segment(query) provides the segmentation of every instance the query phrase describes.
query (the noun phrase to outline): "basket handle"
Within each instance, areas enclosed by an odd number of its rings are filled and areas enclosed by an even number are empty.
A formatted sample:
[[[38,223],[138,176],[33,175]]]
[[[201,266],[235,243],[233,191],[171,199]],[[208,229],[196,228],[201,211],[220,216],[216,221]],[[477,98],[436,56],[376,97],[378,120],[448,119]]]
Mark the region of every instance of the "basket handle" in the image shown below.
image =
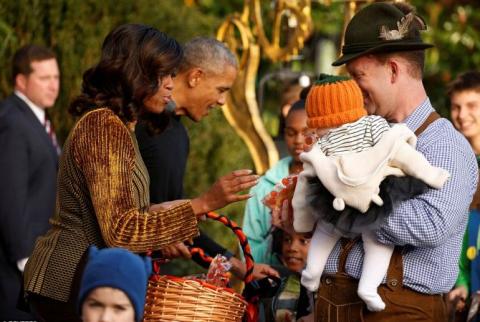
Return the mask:
[[[221,222],[223,224],[234,232],[236,236],[239,241],[244,255],[246,267],[246,273],[243,279],[245,283],[250,283],[253,279],[253,273],[254,261],[251,252],[247,237],[246,236],[238,225],[227,217],[214,212],[210,212],[206,214],[207,218]],[[213,257],[206,255],[202,249],[196,247],[190,249],[191,254],[197,254],[206,262],[211,262]]]

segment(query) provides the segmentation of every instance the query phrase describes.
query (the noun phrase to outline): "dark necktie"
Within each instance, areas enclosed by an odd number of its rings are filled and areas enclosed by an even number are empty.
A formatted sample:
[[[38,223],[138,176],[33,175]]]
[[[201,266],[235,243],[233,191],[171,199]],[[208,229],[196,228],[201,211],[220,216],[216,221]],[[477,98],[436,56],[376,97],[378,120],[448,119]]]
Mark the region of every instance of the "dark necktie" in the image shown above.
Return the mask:
[[[48,118],[47,114],[45,112],[45,116],[44,125],[45,129],[50,138],[55,149],[57,153],[57,155],[60,155],[61,151],[60,147],[59,147],[54,129],[52,124]]]

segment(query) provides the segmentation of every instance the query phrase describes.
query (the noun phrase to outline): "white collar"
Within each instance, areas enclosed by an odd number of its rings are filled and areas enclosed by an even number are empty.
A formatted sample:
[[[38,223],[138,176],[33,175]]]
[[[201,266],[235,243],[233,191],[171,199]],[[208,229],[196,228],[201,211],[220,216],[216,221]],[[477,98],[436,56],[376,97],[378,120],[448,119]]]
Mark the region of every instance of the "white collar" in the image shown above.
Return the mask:
[[[26,103],[35,115],[39,120],[42,125],[45,125],[45,110],[40,107],[27,98],[24,94],[17,90],[16,89],[13,93]]]

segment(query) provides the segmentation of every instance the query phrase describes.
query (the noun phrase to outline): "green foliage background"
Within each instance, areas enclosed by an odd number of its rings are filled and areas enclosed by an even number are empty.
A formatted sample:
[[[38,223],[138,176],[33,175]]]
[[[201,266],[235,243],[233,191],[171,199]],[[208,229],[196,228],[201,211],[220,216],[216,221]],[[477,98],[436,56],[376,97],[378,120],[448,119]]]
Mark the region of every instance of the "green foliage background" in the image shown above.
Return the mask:
[[[183,42],[195,36],[202,35],[214,36],[217,28],[229,13],[242,10],[243,0],[197,0],[195,6],[186,6],[183,0],[121,0],[117,1],[77,0],[0,0],[0,99],[11,93],[10,61],[13,54],[20,46],[33,42],[51,47],[57,52],[61,70],[61,92],[55,107],[50,111],[61,140],[65,138],[74,121],[67,113],[67,107],[72,98],[79,94],[82,73],[97,61],[103,39],[113,27],[125,22],[139,22],[152,25]],[[411,0],[430,25],[424,39],[435,44],[436,48],[428,52],[425,82],[433,102],[443,115],[448,116],[445,98],[445,84],[460,72],[469,69],[478,68],[480,61],[480,4],[477,0],[463,1],[445,0],[437,1]],[[216,110],[206,119],[199,123],[185,122],[191,137],[191,149],[185,185],[188,196],[195,196],[206,190],[218,177],[238,168],[254,168],[246,147],[228,124],[220,110]],[[315,2],[312,6],[312,14],[314,21],[315,35],[302,52],[304,59],[293,63],[273,64],[263,58],[259,72],[258,79],[268,71],[284,67],[299,71],[313,71],[314,37],[323,37],[339,42],[343,21],[343,2],[334,2],[330,7]],[[231,249],[236,247],[235,239],[218,224],[201,224],[216,240]],[[244,204],[240,203],[221,210],[240,223]],[[192,270],[193,265],[175,262],[176,271],[182,274]],[[264,19],[271,19],[271,2],[264,0],[262,4]],[[266,98],[266,105],[278,106],[277,98],[273,95]],[[264,27],[268,28],[272,25],[267,22]]]

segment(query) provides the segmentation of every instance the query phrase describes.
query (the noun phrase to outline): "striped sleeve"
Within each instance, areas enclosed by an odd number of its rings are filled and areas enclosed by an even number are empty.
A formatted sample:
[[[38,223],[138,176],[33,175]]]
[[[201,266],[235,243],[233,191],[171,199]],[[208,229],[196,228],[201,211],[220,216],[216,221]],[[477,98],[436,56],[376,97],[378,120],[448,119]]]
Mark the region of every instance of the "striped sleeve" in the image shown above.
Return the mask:
[[[371,119],[370,129],[371,127],[371,133],[373,145],[376,145],[380,140],[384,133],[388,131],[391,128],[387,121],[382,117],[378,116],[371,116],[370,121]]]
[[[327,157],[349,153],[357,153],[373,146],[378,142],[385,132],[391,128],[388,123],[384,118],[377,116],[366,116],[355,122],[346,124],[332,130],[319,140],[320,147]]]

